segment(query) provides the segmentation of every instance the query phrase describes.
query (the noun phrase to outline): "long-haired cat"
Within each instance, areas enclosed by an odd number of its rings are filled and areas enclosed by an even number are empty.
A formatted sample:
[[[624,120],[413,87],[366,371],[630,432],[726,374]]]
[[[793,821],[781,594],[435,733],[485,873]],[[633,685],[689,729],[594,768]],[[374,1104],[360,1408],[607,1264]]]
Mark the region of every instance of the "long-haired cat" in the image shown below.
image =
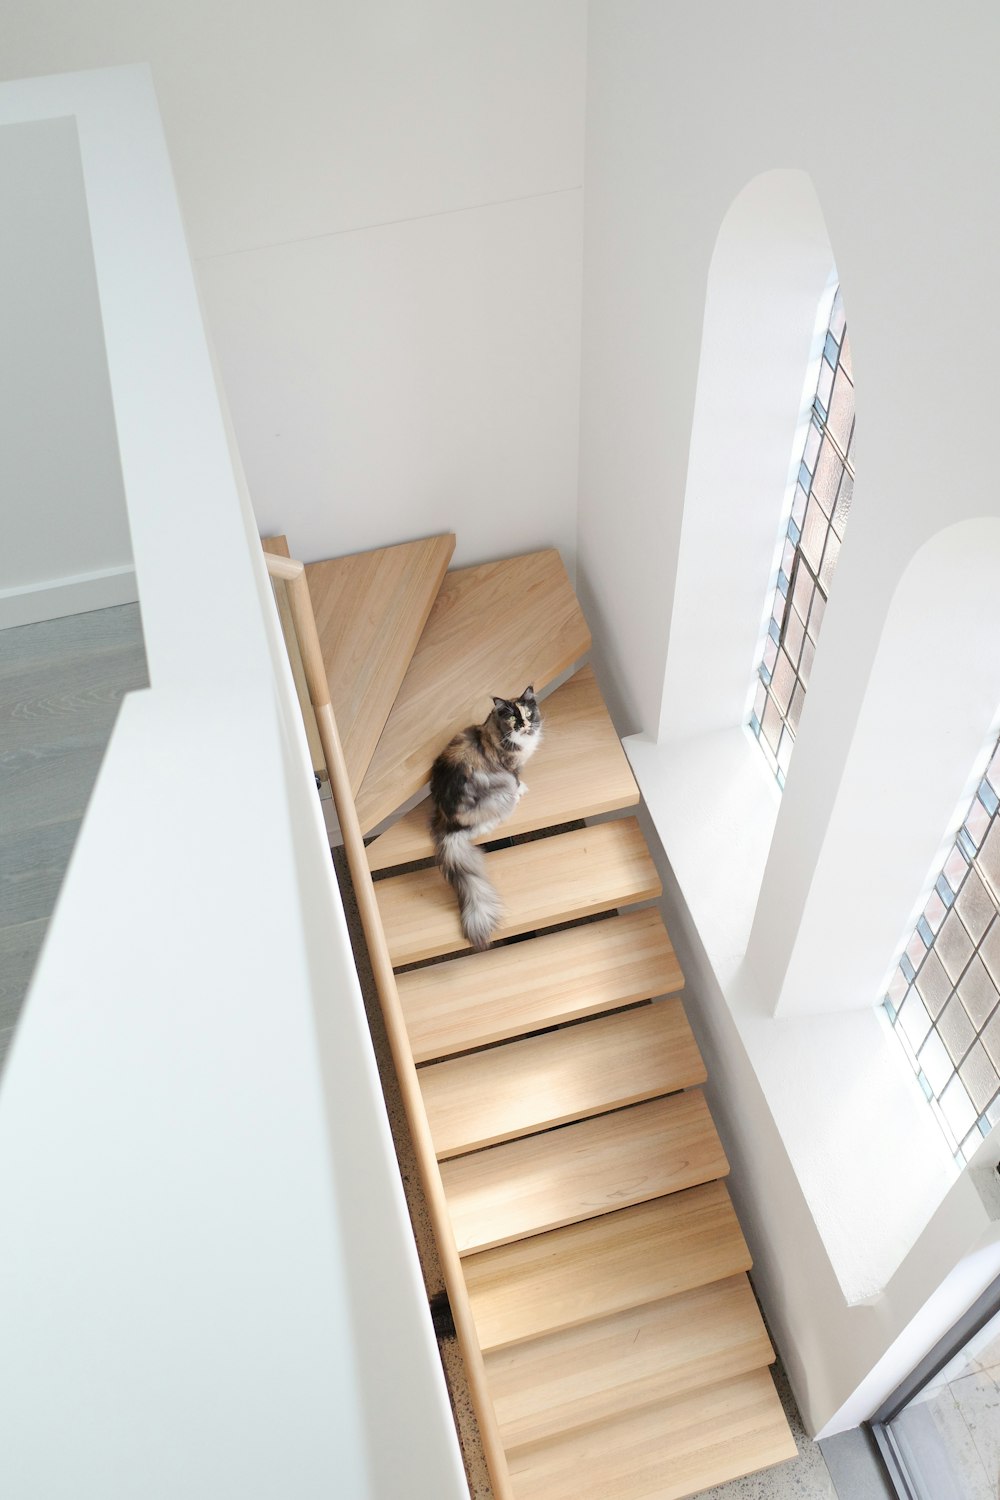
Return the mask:
[[[486,875],[484,857],[473,841],[491,830],[512,812],[527,788],[518,773],[537,746],[541,736],[541,715],[531,684],[515,700],[493,697],[494,710],[482,725],[468,727],[455,735],[434,762],[429,783],[434,806],[431,821],[437,863],[457,894],[463,931],[469,943],[477,950],[487,949],[503,911],[499,896]]]

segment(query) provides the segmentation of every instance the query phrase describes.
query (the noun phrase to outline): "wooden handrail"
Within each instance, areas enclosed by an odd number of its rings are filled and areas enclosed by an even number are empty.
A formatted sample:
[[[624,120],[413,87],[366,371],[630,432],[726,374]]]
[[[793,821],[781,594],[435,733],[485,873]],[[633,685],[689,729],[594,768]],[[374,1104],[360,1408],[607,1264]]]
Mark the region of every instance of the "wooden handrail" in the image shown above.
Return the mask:
[[[427,1120],[366,854],[330,696],[304,565],[294,560],[266,555],[269,572],[286,580],[303,665],[330,775],[332,792],[389,1043],[431,1222],[492,1485],[496,1500],[515,1500],[458,1251],[455,1243],[434,1147]]]

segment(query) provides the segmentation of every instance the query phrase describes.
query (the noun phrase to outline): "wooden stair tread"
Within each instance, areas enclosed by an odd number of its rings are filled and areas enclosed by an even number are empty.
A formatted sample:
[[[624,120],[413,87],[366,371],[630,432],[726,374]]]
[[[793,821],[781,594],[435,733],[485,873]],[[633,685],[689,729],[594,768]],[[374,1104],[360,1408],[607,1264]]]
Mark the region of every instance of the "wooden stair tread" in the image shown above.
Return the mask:
[[[508,820],[479,843],[503,835],[514,835],[612,811],[638,803],[639,791],[590,666],[584,667],[543,702],[543,738],[524,773],[530,788]],[[430,802],[426,798],[368,846],[369,865],[373,872],[432,856],[433,846],[429,830]]]
[[[487,1355],[487,1374],[505,1448],[509,1453],[515,1448],[698,1388],[731,1379],[773,1362],[774,1353],[746,1274],[739,1275]]]
[[[397,984],[414,1060],[419,1063],[657,996],[675,993],[683,987],[683,976],[658,910],[647,908],[480,953],[473,953],[397,976]]]
[[[309,746],[314,773],[324,779],[328,777],[325,757],[308,688],[300,648],[295,630],[285,580],[272,578],[271,583],[280,622]],[[290,554],[286,537],[281,535],[261,539],[262,551],[272,555],[288,558]]]
[[[357,795],[444,578],[455,547],[455,536],[447,534],[308,564],[305,569],[334,710],[352,790]]]
[[[705,1082],[706,1071],[680,1001],[669,1000],[591,1019],[573,1026],[431,1065],[418,1074],[424,1103],[438,1158],[445,1158]]]
[[[724,1176],[729,1167],[701,1090],[693,1089],[504,1144],[441,1163],[441,1176],[457,1247],[462,1256]]]
[[[463,1269],[482,1349],[495,1349],[659,1299],[750,1269],[751,1257],[723,1181],[712,1182],[465,1258]]]
[[[491,694],[516,695],[530,682],[538,692],[585,655],[590,645],[590,634],[558,552],[550,549],[488,564],[450,571],[445,577],[410,662],[356,800],[359,822],[367,833],[428,782],[432,761],[452,735],[470,723],[481,722],[491,710]]]
[[[769,1371],[765,1368],[518,1450],[509,1459],[515,1500],[645,1500],[681,1500],[699,1491],[794,1457],[797,1451]]]
[[[656,897],[661,893],[660,880],[635,818],[626,818],[486,853],[486,868],[505,908],[496,936],[505,937]],[[436,866],[382,879],[374,886],[393,967],[467,949],[455,895]]]

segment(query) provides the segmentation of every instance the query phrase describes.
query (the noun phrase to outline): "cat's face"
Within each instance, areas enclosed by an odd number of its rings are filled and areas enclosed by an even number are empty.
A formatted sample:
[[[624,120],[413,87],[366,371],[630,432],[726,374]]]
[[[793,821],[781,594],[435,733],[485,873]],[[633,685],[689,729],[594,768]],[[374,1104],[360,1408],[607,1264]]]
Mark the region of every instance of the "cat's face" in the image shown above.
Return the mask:
[[[536,701],[533,686],[529,685],[518,698],[512,700],[496,697],[492,698],[498,722],[506,735],[511,738],[534,735],[540,727],[541,721],[540,710]]]

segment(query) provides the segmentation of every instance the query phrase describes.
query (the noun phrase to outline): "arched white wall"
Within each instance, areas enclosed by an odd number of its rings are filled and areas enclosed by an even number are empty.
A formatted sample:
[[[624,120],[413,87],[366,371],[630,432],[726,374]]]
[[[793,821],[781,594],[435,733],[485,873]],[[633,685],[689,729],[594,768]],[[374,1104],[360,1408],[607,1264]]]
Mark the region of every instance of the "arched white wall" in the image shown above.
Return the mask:
[[[783,927],[784,947],[793,939],[776,1009],[782,1015],[869,1006],[879,998],[889,972],[906,941],[982,771],[995,730],[1000,699],[1000,517],[987,517],[949,525],[918,549],[894,590],[822,844],[797,929],[788,921],[789,895],[783,872],[775,870],[764,890],[747,958],[767,971],[760,934]],[[830,943],[830,912],[835,911],[841,941]],[[779,988],[777,975],[766,986],[770,993]]]
[[[737,727],[745,720],[748,689],[759,654],[762,610],[768,609],[775,581],[779,520],[805,435],[799,424],[804,385],[812,359],[817,307],[829,280],[833,258],[820,204],[806,172],[776,169],[758,176],[740,192],[721,225],[709,272],[659,731],[660,743]]]

